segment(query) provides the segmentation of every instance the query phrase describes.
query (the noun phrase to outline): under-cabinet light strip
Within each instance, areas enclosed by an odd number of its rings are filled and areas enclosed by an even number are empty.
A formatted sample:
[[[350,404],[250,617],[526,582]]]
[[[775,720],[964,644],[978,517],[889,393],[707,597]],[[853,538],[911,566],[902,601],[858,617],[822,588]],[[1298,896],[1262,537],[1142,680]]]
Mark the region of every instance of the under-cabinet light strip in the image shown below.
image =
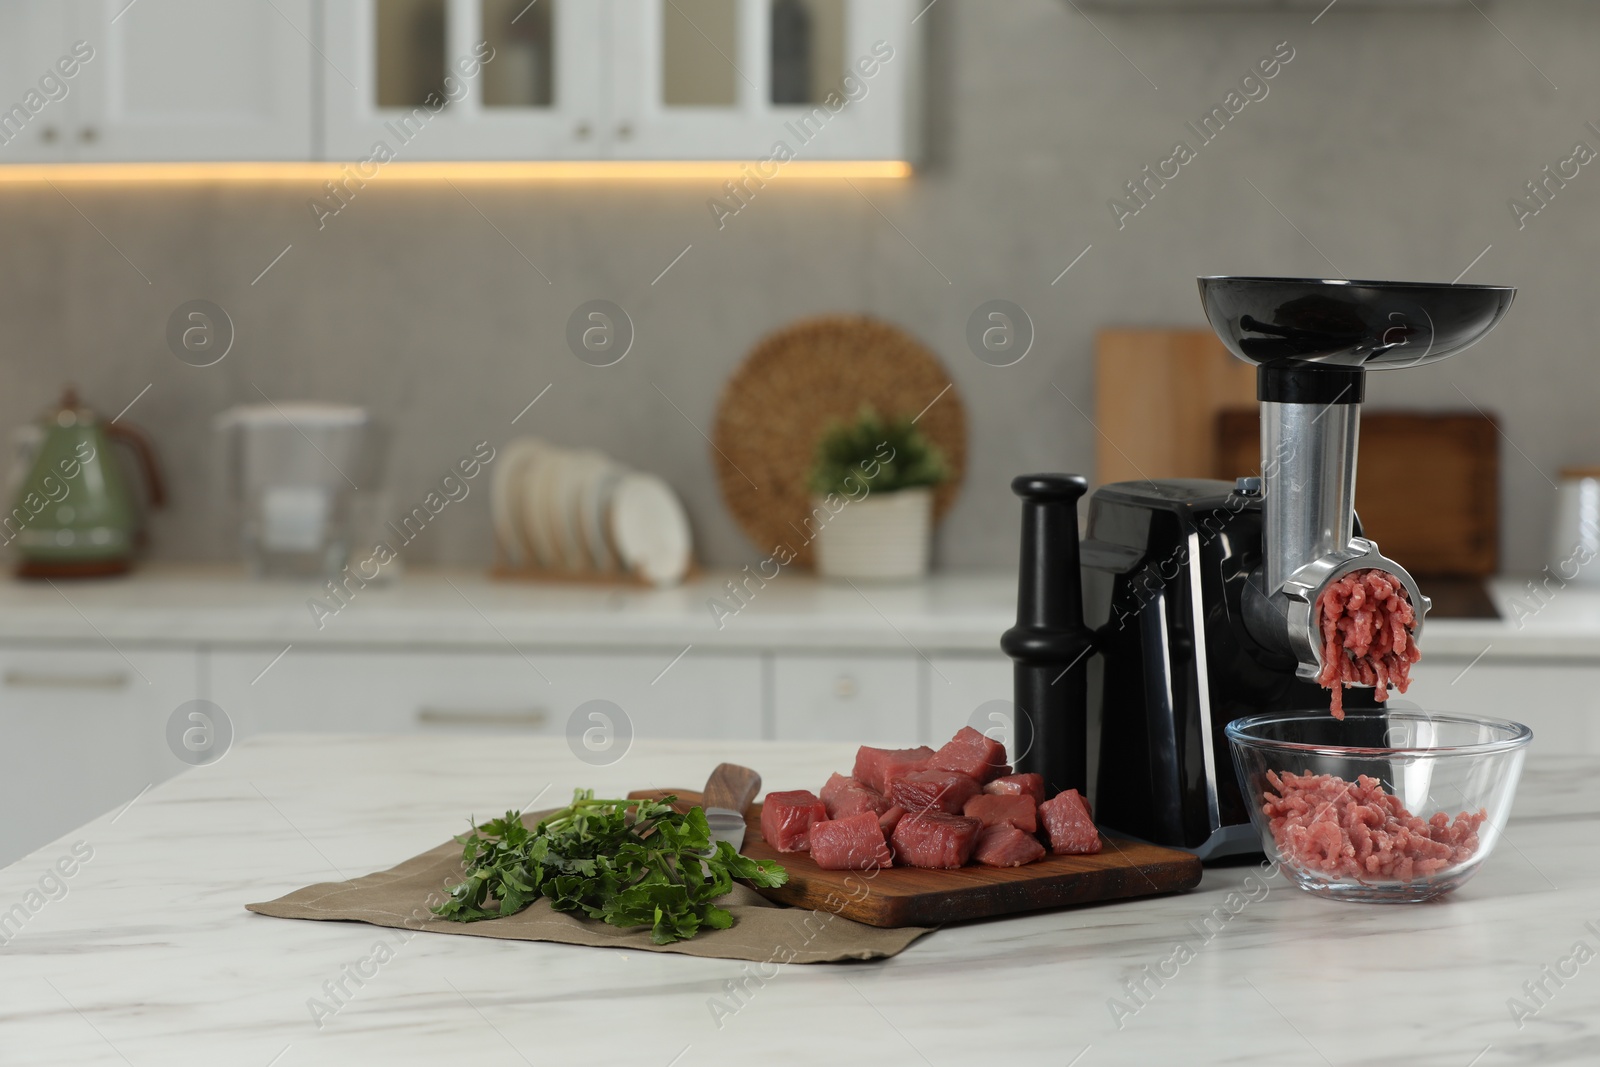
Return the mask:
[[[237,162],[0,164],[0,183],[58,182],[71,183],[340,181],[354,176],[366,181],[445,181],[555,182],[738,179],[746,169],[766,180],[779,176],[812,179],[895,179],[911,177],[914,168],[906,161],[789,161],[773,174],[756,171],[748,161],[726,160],[722,161],[568,161],[396,162],[381,166],[374,175],[358,172],[353,164],[330,162]]]

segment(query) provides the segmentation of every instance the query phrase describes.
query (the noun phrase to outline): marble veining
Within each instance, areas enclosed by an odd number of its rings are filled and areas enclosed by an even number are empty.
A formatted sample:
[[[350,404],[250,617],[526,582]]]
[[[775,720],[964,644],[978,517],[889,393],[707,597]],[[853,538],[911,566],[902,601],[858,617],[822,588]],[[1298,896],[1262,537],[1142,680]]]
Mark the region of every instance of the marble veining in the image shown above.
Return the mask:
[[[187,772],[0,871],[0,904],[42,902],[0,946],[0,1062],[11,1065],[541,1064],[815,1064],[823,1062],[1069,1064],[1243,1064],[1404,1062],[1432,1067],[1600,1062],[1600,962],[1570,964],[1576,942],[1600,947],[1593,822],[1600,814],[1600,759],[1531,755],[1507,839],[1476,879],[1446,901],[1414,907],[1345,906],[1310,897],[1248,866],[1210,869],[1195,892],[945,927],[888,962],[786,967],[763,977],[737,961],[397,932],[354,924],[294,922],[247,914],[241,905],[320,880],[387,867],[460,831],[466,818],[582,785],[617,791],[648,782],[693,784],[724,758],[753,764],[775,790],[813,785],[851,753],[844,744],[640,741],[618,764],[596,769],[578,763],[561,740],[265,735],[243,742],[217,764]],[[318,1021],[307,1004],[383,941],[390,955]],[[1547,968],[1578,967],[1535,1004],[1523,983],[1539,983]],[[45,880],[81,841],[72,875]],[[1535,1011],[1514,1018],[1512,998]]]

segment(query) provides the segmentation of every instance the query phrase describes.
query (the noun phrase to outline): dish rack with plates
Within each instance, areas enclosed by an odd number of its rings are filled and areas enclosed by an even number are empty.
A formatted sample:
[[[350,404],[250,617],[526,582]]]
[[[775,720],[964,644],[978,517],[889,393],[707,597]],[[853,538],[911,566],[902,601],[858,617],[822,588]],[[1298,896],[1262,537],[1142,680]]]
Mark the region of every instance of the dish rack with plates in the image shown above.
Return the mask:
[[[494,577],[507,579],[664,587],[677,584],[696,571],[688,517],[676,493],[661,477],[632,469],[597,450],[564,448],[527,436],[510,442],[495,472],[491,498],[495,546]]]

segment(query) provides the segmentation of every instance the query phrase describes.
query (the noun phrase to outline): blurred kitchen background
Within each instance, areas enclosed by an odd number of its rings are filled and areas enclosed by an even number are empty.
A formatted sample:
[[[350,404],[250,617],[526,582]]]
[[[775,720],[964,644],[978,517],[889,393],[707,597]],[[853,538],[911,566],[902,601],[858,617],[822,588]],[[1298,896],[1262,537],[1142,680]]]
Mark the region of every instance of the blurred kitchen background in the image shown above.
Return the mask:
[[[96,416],[144,430],[162,472],[167,506],[134,519],[145,544],[132,578],[11,584],[0,595],[8,730],[46,746],[54,726],[33,711],[69,702],[151,757],[107,788],[120,799],[190,759],[169,741],[171,716],[194,699],[225,711],[230,729],[567,728],[591,698],[622,705],[638,732],[776,737],[932,737],[1009,698],[1009,666],[995,644],[1013,609],[1018,473],[1041,470],[1222,474],[1219,412],[1254,396],[1220,354],[1189,336],[1105,331],[1204,331],[1195,275],[1256,274],[1478,282],[1521,288],[1509,320],[1471,353],[1421,372],[1372,376],[1366,409],[1478,419],[1436,454],[1457,482],[1422,537],[1462,549],[1456,578],[1501,574],[1499,614],[1560,543],[1557,483],[1596,486],[1582,471],[1600,462],[1600,378],[1591,367],[1600,306],[1589,294],[1600,233],[1589,146],[1600,147],[1600,9],[1582,0],[1240,0],[505,0],[10,0],[0,10],[0,312],[0,434],[21,435],[17,493],[68,385]],[[353,561],[486,441],[496,456],[382,575],[325,619],[306,607],[315,582],[251,582],[241,547],[241,441],[267,408],[309,445],[317,418],[365,420],[367,453],[320,476],[349,502]],[[872,582],[922,561],[841,545],[840,580],[820,583],[798,559],[744,605],[726,590],[775,554],[765,530],[808,514],[768,513],[760,482],[813,476],[817,435],[859,415],[840,390],[933,451],[933,530],[927,576]],[[493,480],[525,437],[587,455],[567,527],[541,534],[495,518]],[[1107,396],[1096,358],[1111,343],[1145,388],[1188,413]],[[1434,636],[1441,689],[1493,636]],[[1572,693],[1600,692],[1600,654],[1564,666]],[[1486,701],[1515,690],[1521,663],[1493,683],[1491,654],[1473,687]],[[631,471],[638,528],[626,534],[608,508]],[[672,687],[703,719],[655,718],[651,702]],[[851,708],[887,692],[901,718],[863,723]],[[590,325],[632,336],[620,357],[582,341]],[[24,804],[61,768],[41,765],[11,786]],[[317,525],[321,513],[278,499],[278,523]],[[1574,745],[1600,740],[1577,718],[1563,727]],[[1153,453],[1199,470],[1143,469]],[[780,139],[795,161],[768,163]]]
[[[70,380],[108,416],[151,386],[128,417],[150,429],[171,477],[171,509],[153,517],[151,556],[180,561],[229,559],[210,491],[211,413],[267,395],[359,403],[395,429],[389,467],[397,496],[416,497],[468,440],[506,437],[512,416],[548,384],[534,431],[654,467],[684,496],[705,562],[737,566],[757,557],[720,500],[705,438],[723,382],[760,337],[800,316],[867,312],[908,329],[940,355],[971,410],[970,474],[935,543],[938,566],[1007,570],[1015,556],[1008,477],[1026,469],[1091,467],[1097,434],[1050,383],[1091,409],[1094,333],[1105,325],[1203,326],[1192,278],[1201,273],[1265,273],[1452,280],[1492,244],[1464,280],[1520,285],[1515,317],[1468,360],[1375,382],[1370,406],[1486,407],[1516,444],[1503,469],[1504,564],[1525,569],[1543,564],[1552,489],[1543,475],[1600,457],[1600,379],[1587,370],[1600,307],[1584,297],[1600,225],[1583,173],[1521,230],[1506,203],[1584,140],[1600,147],[1600,72],[1586,58],[1600,13],[1584,2],[1337,4],[1313,25],[1318,5],[1098,3],[939,0],[917,22],[923,70],[912,90],[923,147],[908,180],[774,180],[719,231],[705,201],[722,193],[720,179],[527,181],[497,185],[403,184],[378,177],[320,231],[305,203],[321,184],[120,183],[55,188],[36,180],[1,188],[8,283],[0,291],[8,388],[0,394],[0,426],[29,421]],[[1106,202],[1153,164],[1282,40],[1295,59],[1120,232]],[[622,305],[638,330],[634,351],[603,374],[571,357],[563,337],[569,312],[594,297]],[[220,303],[238,329],[234,352],[203,371],[174,360],[165,343],[168,314],[193,297]],[[1023,306],[1037,331],[1034,349],[1017,365],[998,369],[973,358],[963,335],[971,311],[995,297]],[[260,30],[203,45],[227,56],[207,73],[285,68],[269,47],[310,50],[267,10],[207,19]],[[489,510],[474,505],[416,546],[415,562],[471,566],[486,560]],[[7,59],[8,94],[20,97],[44,64]],[[136,44],[138,21],[163,15],[160,0],[141,0],[116,25]],[[203,87],[175,77],[156,88],[209,107]],[[344,83],[314,54],[295,59],[324,88]],[[756,159],[783,130],[777,121],[735,159]],[[32,6],[118,9],[107,4],[7,4],[7,19]],[[170,8],[254,9],[258,4],[165,4]]]

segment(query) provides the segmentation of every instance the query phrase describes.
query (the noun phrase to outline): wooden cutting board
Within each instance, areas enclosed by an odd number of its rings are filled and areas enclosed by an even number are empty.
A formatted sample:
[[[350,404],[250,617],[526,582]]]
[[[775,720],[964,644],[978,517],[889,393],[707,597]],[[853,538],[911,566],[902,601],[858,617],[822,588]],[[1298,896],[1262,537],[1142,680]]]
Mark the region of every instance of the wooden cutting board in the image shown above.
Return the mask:
[[[1185,852],[1102,835],[1102,853],[1086,856],[1049,856],[1025,867],[1003,869],[974,866],[945,871],[898,867],[874,872],[830,871],[819,868],[806,853],[780,853],[765,842],[760,833],[761,804],[753,804],[747,815],[747,834],[742,852],[751,858],[778,861],[789,871],[789,882],[781,887],[757,890],[778,903],[836,913],[852,920],[879,927],[926,926],[1080,904],[1184,891],[1199,883],[1203,867],[1198,859]],[[652,790],[633,793],[629,797],[677,795],[680,808],[699,804],[700,793],[689,790]]]
[[[1482,579],[1498,570],[1499,470],[1499,433],[1494,417],[1476,412],[1362,411],[1355,503],[1365,534],[1379,544],[1385,554],[1418,575]],[[1260,472],[1259,418],[1255,409],[1220,411],[1216,425],[1218,466],[1212,475],[1222,479]]]
[[[1104,329],[1097,335],[1095,402],[1097,484],[1134,480],[1172,478],[1211,478],[1216,467],[1216,415],[1223,409],[1250,405],[1255,399],[1256,368],[1232,356],[1210,329]]]

